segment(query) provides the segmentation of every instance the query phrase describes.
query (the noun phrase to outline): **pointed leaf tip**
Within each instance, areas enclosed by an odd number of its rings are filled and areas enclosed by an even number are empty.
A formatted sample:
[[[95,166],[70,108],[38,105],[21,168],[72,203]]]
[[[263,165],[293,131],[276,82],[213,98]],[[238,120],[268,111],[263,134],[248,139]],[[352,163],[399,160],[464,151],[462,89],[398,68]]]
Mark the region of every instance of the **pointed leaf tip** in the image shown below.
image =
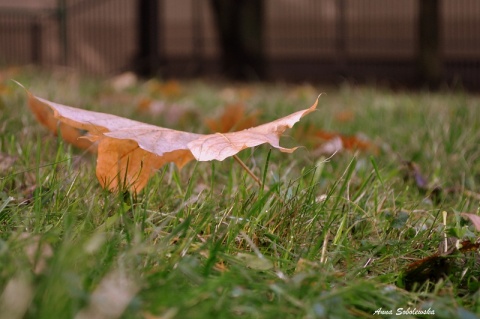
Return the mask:
[[[307,114],[312,112],[316,109],[318,102],[318,98],[310,108],[295,112],[282,118],[254,127],[240,131],[228,133],[220,133],[205,135],[188,143],[188,147],[195,158],[199,161],[204,161],[217,160],[221,161],[228,157],[235,155],[244,149],[257,146],[262,144],[267,143],[283,152],[292,153],[297,148],[284,148],[279,145],[280,136],[289,128],[290,128]]]
[[[17,85],[24,89],[29,95],[31,93],[27,90],[29,89],[26,89],[24,85],[23,85],[19,82],[13,79],[10,80],[15,83]]]

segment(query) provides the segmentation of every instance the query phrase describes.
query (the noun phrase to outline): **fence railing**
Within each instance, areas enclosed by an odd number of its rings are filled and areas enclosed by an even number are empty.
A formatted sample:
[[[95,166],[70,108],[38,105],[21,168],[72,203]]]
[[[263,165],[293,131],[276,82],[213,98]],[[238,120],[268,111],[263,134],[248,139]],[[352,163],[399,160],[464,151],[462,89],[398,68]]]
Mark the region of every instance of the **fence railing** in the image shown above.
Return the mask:
[[[267,73],[270,78],[322,80],[344,77],[365,78],[387,78],[397,82],[413,81],[417,75],[418,32],[418,0],[263,0],[265,4],[264,48]],[[0,0],[0,64],[66,65],[88,73],[101,74],[113,74],[138,68],[138,63],[142,63],[139,36],[141,22],[139,18],[139,0],[65,0],[47,1],[45,7],[40,0],[32,1],[36,6],[19,8],[12,6],[11,1]],[[159,55],[160,73],[167,76],[201,75],[219,71],[218,62],[220,51],[209,1],[189,0],[158,0],[158,17],[156,49]],[[441,21],[440,40],[444,71],[443,76],[446,81],[460,80],[468,87],[480,89],[480,0],[442,0],[441,5]]]

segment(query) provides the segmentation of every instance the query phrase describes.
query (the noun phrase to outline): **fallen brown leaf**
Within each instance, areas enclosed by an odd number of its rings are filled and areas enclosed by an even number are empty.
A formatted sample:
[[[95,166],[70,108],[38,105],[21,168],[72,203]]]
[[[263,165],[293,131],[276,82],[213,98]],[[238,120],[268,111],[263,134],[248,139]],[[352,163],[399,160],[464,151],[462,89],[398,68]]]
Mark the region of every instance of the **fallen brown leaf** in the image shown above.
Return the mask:
[[[330,132],[318,130],[313,135],[321,140],[328,141],[335,139],[340,139],[344,148],[350,150],[372,151],[376,149],[374,145],[367,141],[359,138],[353,135],[345,135],[338,133],[334,132]]]
[[[335,115],[335,119],[337,122],[344,123],[351,122],[354,120],[355,116],[354,112],[350,110],[346,110],[340,112]]]
[[[361,151],[377,153],[378,149],[376,145],[370,142],[368,139],[354,135],[347,135],[337,132],[325,131],[315,127],[308,127],[297,131],[297,139],[307,141],[315,150],[315,154],[319,155],[332,154],[339,151],[347,150],[354,151],[358,150]]]
[[[174,80],[164,81],[166,82],[161,82],[157,80],[153,80],[148,82],[148,86],[149,90],[152,95],[156,95],[158,94],[163,97],[166,98],[174,98],[180,96],[182,91],[182,88],[179,82]]]
[[[79,147],[98,151],[96,174],[98,179],[103,187],[113,191],[123,190],[127,189],[136,193],[143,189],[151,175],[162,166],[169,162],[174,162],[180,169],[191,160],[205,161],[216,160],[221,161],[228,157],[233,156],[244,149],[267,143],[283,152],[292,153],[297,148],[284,148],[279,145],[279,140],[284,131],[292,126],[307,114],[315,110],[318,102],[318,98],[311,107],[294,113],[266,124],[237,132],[227,133],[218,133],[206,135],[180,131],[151,125],[109,114],[84,110],[55,103],[35,96],[27,91],[29,107],[40,122],[55,134],[59,132],[65,140]]]
[[[221,115],[217,118],[209,118],[205,120],[207,127],[213,132],[217,132],[224,133],[233,131],[246,129],[255,126],[257,122],[259,112],[256,112],[246,115],[245,106],[242,104],[236,103],[238,104],[231,104],[226,107]]]
[[[235,103],[239,101],[243,101],[243,102],[251,98],[253,95],[255,91],[255,87],[250,85],[245,85],[247,86],[242,86],[230,87],[224,88],[220,93],[219,91],[219,96],[224,100],[229,103]]]
[[[443,241],[439,246],[438,251],[429,256],[411,263],[407,266],[403,273],[404,282],[407,290],[410,290],[414,287],[415,283],[422,284],[427,281],[435,282],[444,277],[454,274],[459,269],[455,269],[455,259],[462,257],[457,255],[456,258],[452,258],[459,252],[464,254],[468,252],[476,251],[480,248],[480,243],[472,241],[468,239],[464,240],[460,240],[451,236],[448,240],[449,247],[444,246]]]
[[[345,149],[342,142],[341,138],[337,137],[329,140],[319,145],[312,153],[316,156],[330,156]]]

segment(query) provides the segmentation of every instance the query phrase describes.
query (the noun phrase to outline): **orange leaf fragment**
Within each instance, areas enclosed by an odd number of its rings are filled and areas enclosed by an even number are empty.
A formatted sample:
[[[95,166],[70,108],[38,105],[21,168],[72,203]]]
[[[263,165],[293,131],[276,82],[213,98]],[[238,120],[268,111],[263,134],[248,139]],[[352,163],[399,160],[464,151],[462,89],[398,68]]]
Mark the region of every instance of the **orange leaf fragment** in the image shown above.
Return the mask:
[[[257,123],[257,119],[259,112],[257,112],[247,115],[245,113],[245,106],[242,104],[232,104],[227,106],[222,114],[219,118],[215,119],[206,119],[205,122],[208,127],[211,131],[216,132],[224,133],[233,131],[246,129],[255,126]]]
[[[356,149],[364,151],[370,150],[374,149],[373,145],[366,141],[362,140],[355,136],[349,136],[336,133],[319,130],[315,132],[315,136],[323,140],[329,141],[338,138],[342,141],[343,148],[351,150],[355,150]]]
[[[352,111],[348,110],[347,110],[339,112],[335,116],[335,120],[342,123],[351,122],[354,120],[355,115]]]
[[[156,126],[132,120],[109,114],[84,110],[55,103],[37,97],[27,91],[29,107],[41,123],[54,133],[60,132],[62,138],[78,147],[85,148],[90,148],[95,145],[98,152],[96,174],[102,186],[112,191],[127,190],[137,193],[141,191],[155,171],[168,162],[174,162],[180,169],[190,161],[195,159],[199,161],[222,160],[237,153],[246,148],[268,143],[283,152],[292,153],[296,148],[284,148],[279,145],[279,140],[284,131],[292,126],[307,114],[315,110],[319,99],[310,108],[302,110],[266,124],[233,133],[219,133],[206,135],[180,131]]]
[[[366,139],[355,135],[344,135],[337,132],[325,131],[315,127],[311,126],[297,131],[297,139],[304,140],[315,149],[315,153],[320,154],[331,154],[343,150],[351,150],[370,151],[374,153],[378,152],[377,146]]]
[[[155,81],[157,80],[153,80],[149,82],[149,89],[152,94],[156,94],[157,93],[164,97],[170,98],[173,97],[177,97],[181,95],[182,89],[182,88],[179,82],[174,80],[170,80],[165,82]]]

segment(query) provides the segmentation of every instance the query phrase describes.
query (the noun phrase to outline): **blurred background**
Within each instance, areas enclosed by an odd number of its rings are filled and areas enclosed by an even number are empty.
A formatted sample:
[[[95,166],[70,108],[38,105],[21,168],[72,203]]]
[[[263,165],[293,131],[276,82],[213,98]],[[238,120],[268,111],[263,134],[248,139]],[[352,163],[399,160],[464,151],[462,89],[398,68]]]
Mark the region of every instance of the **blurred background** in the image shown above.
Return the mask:
[[[61,66],[96,75],[111,76],[131,71],[141,76],[158,76],[164,78],[180,78],[218,76],[238,80],[311,81],[337,83],[347,80],[358,82],[372,81],[402,86],[438,88],[444,84],[476,90],[480,89],[480,1],[474,0],[191,0],[0,0],[0,66],[24,65]]]

